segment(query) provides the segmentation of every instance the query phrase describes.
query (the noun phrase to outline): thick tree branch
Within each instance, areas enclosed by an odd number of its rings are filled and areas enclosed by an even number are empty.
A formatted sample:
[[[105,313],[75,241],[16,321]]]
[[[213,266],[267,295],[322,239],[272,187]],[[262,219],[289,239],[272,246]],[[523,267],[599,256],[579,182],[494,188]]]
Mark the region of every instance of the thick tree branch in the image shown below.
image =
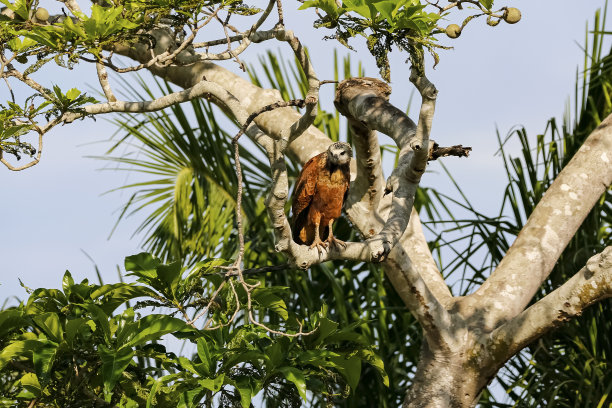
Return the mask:
[[[490,350],[499,363],[503,363],[526,346],[546,333],[569,319],[580,315],[586,307],[606,298],[612,297],[612,246],[608,246],[604,251],[590,258],[582,269],[560,287],[543,298],[515,317],[492,332],[488,337],[486,349]]]
[[[583,145],[561,172],[547,191],[530,216],[521,232],[497,268],[482,286],[472,296],[472,301],[482,305],[486,311],[482,317],[488,330],[492,330],[501,323],[519,314],[531,300],[543,281],[547,278],[559,256],[596,202],[612,183],[612,115],[609,115],[585,141]]]
[[[381,230],[384,224],[384,220],[379,211],[380,206],[384,191],[384,182],[381,163],[381,154],[376,131],[370,129],[349,117],[349,122],[352,132],[356,155],[355,159],[356,165],[356,176],[350,187],[345,207],[347,213],[350,219],[358,220],[358,227],[365,238],[371,238]]]
[[[370,238],[383,229],[384,220],[388,215],[391,202],[391,195],[383,196],[384,183],[381,166],[381,158],[376,131],[370,130],[362,124],[349,118],[356,154],[357,174],[351,185],[346,205],[346,211],[350,219],[366,238]],[[432,294],[446,307],[450,306],[452,295],[439,271],[430,251],[425,238],[418,214],[413,208],[408,225],[400,243],[405,252],[399,251],[392,251],[389,255],[390,261],[385,263],[385,271],[387,275],[397,288],[404,287],[418,287],[416,283],[421,276]],[[404,301],[408,304],[412,302],[411,308],[417,306],[408,296]],[[408,285],[404,280],[406,276],[410,277]],[[398,265],[397,269],[389,266],[390,264]],[[406,254],[410,262],[405,262]]]
[[[409,233],[405,234],[411,214],[417,216],[413,208],[414,196],[429,155],[429,136],[436,94],[435,88],[424,78],[414,77],[413,81],[423,96],[419,128],[401,111],[388,102],[390,89],[385,83],[371,78],[354,78],[344,81],[339,85],[335,102],[337,109],[347,117],[354,133],[357,155],[357,176],[352,186],[347,205],[347,214],[360,213],[361,217],[357,223],[362,232],[369,238],[366,242],[374,242],[382,238],[392,250],[388,259],[383,263],[385,272],[406,304],[421,324],[429,344],[442,348],[448,348],[453,339],[449,329],[451,319],[446,309],[450,305],[452,297],[437,268],[426,243],[418,217],[411,225]],[[387,133],[396,141],[400,150],[400,165],[394,171],[391,181],[393,196],[392,200],[382,197],[383,180],[380,165],[380,153],[374,129]],[[405,249],[412,247],[415,264]],[[403,236],[407,245],[396,245]]]
[[[342,82],[338,87],[334,103],[342,114],[372,130],[378,130],[392,137],[401,151],[398,165],[387,182],[387,190],[393,191],[393,198],[389,215],[382,230],[375,236],[367,240],[371,242],[379,242],[384,252],[372,254],[374,259],[383,259],[397,243],[406,229],[420,178],[426,167],[428,154],[429,136],[437,92],[433,86],[426,78],[416,76],[414,69],[411,79],[423,97],[418,127],[402,112],[387,101],[391,91],[390,87],[381,81],[370,78],[353,78]]]
[[[399,244],[406,252],[410,260],[410,265],[404,265],[403,268],[412,270],[411,273],[420,275],[427,285],[429,289],[435,296],[442,305],[449,309],[453,300],[451,292],[437,266],[428,245],[419,216],[414,207],[406,231],[402,237]]]

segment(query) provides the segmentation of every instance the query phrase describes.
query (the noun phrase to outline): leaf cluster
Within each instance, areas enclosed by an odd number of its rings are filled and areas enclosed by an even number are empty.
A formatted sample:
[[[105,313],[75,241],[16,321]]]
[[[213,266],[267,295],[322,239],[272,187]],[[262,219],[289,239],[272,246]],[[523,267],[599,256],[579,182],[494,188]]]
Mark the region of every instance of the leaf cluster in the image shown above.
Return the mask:
[[[358,35],[366,38],[366,43],[370,52],[374,56],[381,75],[386,81],[390,81],[390,71],[388,61],[388,54],[394,46],[409,53],[411,64],[423,73],[424,50],[428,50],[432,55],[437,65],[438,57],[435,48],[446,48],[436,43],[434,36],[437,31],[437,22],[442,16],[437,13],[432,13],[425,10],[427,4],[421,4],[420,0],[345,0],[342,7],[337,6],[335,0],[307,0],[299,9],[314,7],[323,10],[326,14],[315,21],[315,27],[322,27],[336,29],[335,34],[331,37],[350,48],[348,40]]]
[[[202,330],[168,313],[156,313],[129,305],[135,301],[182,311],[191,308],[197,312],[205,305],[195,300],[194,293],[206,293],[206,283],[221,278],[209,272],[222,260],[209,261],[186,270],[176,263],[164,264],[149,254],[143,253],[126,258],[126,267],[139,283],[90,284],[86,279],[77,284],[69,272],[65,272],[61,289],[31,289],[29,298],[18,306],[0,312],[0,393],[3,403],[19,406],[81,407],[85,404],[124,407],[188,407],[213,406],[213,401],[220,401],[220,406],[250,407],[252,398],[261,391],[276,396],[279,406],[299,407],[308,397],[307,391],[320,395],[331,395],[356,388],[363,362],[370,364],[385,378],[382,362],[355,329],[358,324],[342,329],[328,318],[326,307],[309,317],[308,328],[317,330],[308,337],[291,337],[274,335],[259,327],[247,324],[240,315],[233,325],[219,324],[217,329]],[[287,288],[262,287],[253,295],[258,312],[273,311],[287,321],[288,333],[297,327],[297,320],[287,308],[280,294]],[[168,335],[190,344],[193,356],[172,352]],[[211,313],[216,323],[224,323],[223,314],[230,307],[227,295],[221,292],[218,310]]]
[[[42,115],[47,121],[53,117],[57,120],[66,112],[82,112],[80,107],[86,104],[97,102],[95,98],[82,94],[78,89],[73,88],[64,93],[58,86],[54,86],[52,91],[45,89],[48,99],[38,104],[34,103],[39,95],[32,95],[25,100],[22,106],[14,102],[8,101],[6,106],[0,103],[0,150],[13,155],[20,161],[22,153],[31,157],[36,154],[36,149],[29,143],[21,141],[21,137],[32,131],[42,132],[38,124]]]

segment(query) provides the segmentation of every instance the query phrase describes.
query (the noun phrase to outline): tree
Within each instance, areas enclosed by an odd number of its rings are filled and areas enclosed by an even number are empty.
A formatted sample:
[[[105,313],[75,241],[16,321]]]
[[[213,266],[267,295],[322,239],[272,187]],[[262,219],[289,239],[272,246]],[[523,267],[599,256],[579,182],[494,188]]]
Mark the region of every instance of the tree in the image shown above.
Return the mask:
[[[258,11],[239,2],[172,3],[104,2],[85,14],[73,0],[65,3],[72,15],[55,17],[27,2],[8,3],[1,29],[5,46],[2,64],[2,75],[21,81],[35,91],[21,106],[12,100],[3,111],[2,153],[33,156],[31,163],[15,168],[4,156],[0,159],[9,169],[24,169],[40,161],[43,135],[54,127],[83,117],[112,112],[150,112],[202,96],[223,108],[241,127],[232,142],[237,171],[235,208],[237,227],[237,257],[225,267],[224,280],[211,282],[212,296],[190,304],[196,282],[218,264],[199,264],[194,280],[181,280],[183,270],[175,264],[165,266],[145,255],[129,258],[126,265],[150,289],[136,289],[164,306],[200,308],[206,315],[217,302],[216,297],[223,289],[236,300],[225,319],[231,319],[244,305],[244,322],[263,330],[270,330],[252,314],[259,284],[243,279],[252,256],[245,249],[243,222],[243,180],[238,139],[244,133],[265,151],[272,170],[270,193],[253,215],[261,215],[266,208],[275,234],[275,249],[286,256],[290,267],[305,269],[329,260],[380,262],[387,277],[424,332],[418,367],[403,406],[471,406],[485,386],[507,360],[560,322],[581,313],[586,306],[611,295],[611,247],[591,257],[585,266],[558,288],[527,308],[528,304],[591,209],[609,187],[612,177],[609,159],[612,144],[608,117],[591,133],[538,202],[519,235],[491,275],[472,295],[453,297],[434,262],[413,205],[427,161],[449,150],[440,150],[429,138],[437,89],[425,77],[424,51],[429,51],[437,61],[435,36],[443,32],[454,39],[476,15],[464,19],[462,26],[438,27],[439,16],[469,3],[494,26],[502,20],[513,24],[521,15],[513,8],[492,9],[492,1],[451,2],[447,7],[430,4],[425,8],[417,1],[345,2],[343,8],[330,1],[307,1],[304,6],[318,7],[324,13],[316,23],[335,30],[335,38],[344,43],[357,34],[364,35],[384,79],[390,76],[385,54],[394,46],[407,50],[412,65],[410,78],[423,99],[417,124],[388,102],[389,87],[382,81],[366,78],[350,79],[339,84],[335,100],[338,111],[348,118],[357,155],[356,174],[345,209],[349,219],[360,234],[361,242],[352,242],[344,249],[319,252],[293,243],[284,208],[288,197],[287,157],[300,164],[330,144],[329,138],[312,126],[316,118],[319,82],[301,42],[283,24],[281,1],[270,1],[265,11]],[[278,94],[264,90],[209,61],[235,58],[247,45],[273,39],[288,42],[309,85],[304,99],[282,101]],[[99,80],[108,102],[100,103],[76,90],[47,89],[33,80],[31,75],[51,59],[69,66],[79,61],[96,63]],[[109,68],[119,73],[145,69],[186,89],[143,102],[119,102],[109,86],[105,71]],[[150,338],[132,340],[122,349],[97,348],[111,374],[104,378],[104,395],[111,400],[114,383],[130,363],[134,348]],[[55,329],[63,321],[47,309],[39,318],[35,309],[5,316],[39,327],[52,343],[62,339]],[[305,330],[299,320],[280,324],[294,338],[317,330],[320,342],[331,333],[341,335],[322,313],[311,317]],[[377,130],[392,136],[399,150],[397,165],[385,185],[382,177]],[[318,367],[334,367],[354,389],[351,355],[378,365],[368,348],[358,347],[344,357],[350,366],[340,364],[335,355],[318,361]],[[32,359],[41,376],[57,346],[37,343]],[[197,43],[198,36],[211,21],[220,22],[226,33],[222,39]],[[99,288],[83,283],[85,293],[77,293],[68,275],[63,290],[99,303]],[[242,32],[229,25],[229,14],[257,15],[255,24]],[[304,380],[288,365],[279,372],[304,395]],[[2,355],[7,362],[32,344],[23,339]],[[170,319],[163,325],[176,335],[191,330]],[[245,405],[248,386],[228,374]],[[279,22],[269,31],[260,28],[276,7]],[[28,131],[39,134],[37,149],[19,139]],[[124,69],[112,60],[121,54],[139,64]],[[207,47],[238,42],[237,48],[212,54]],[[95,327],[105,327],[97,306],[85,306],[86,311],[98,319]],[[277,299],[268,291],[259,305],[273,308]],[[37,61],[20,72],[12,62],[26,63],[35,54]],[[214,312],[207,322],[223,321],[223,313]],[[37,297],[58,299],[59,295],[37,292]],[[306,108],[302,116],[288,106]],[[92,331],[110,341],[109,332]],[[133,296],[114,294],[119,302]],[[207,383],[208,391],[218,390],[218,385]],[[199,356],[202,365],[207,358],[204,349]]]

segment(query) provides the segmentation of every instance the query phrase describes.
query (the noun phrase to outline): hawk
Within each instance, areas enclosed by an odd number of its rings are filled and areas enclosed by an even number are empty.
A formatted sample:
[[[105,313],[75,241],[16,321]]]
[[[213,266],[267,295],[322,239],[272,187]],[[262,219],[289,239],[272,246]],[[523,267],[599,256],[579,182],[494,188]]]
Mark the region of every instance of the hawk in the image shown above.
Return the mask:
[[[293,193],[292,212],[292,226],[293,238],[296,243],[316,247],[319,251],[330,245],[346,247],[344,242],[334,237],[332,227],[334,220],[340,217],[343,204],[348,192],[350,180],[350,161],[352,157],[352,150],[349,144],[342,142],[335,142],[326,151],[313,157],[306,162],[299,176]]]

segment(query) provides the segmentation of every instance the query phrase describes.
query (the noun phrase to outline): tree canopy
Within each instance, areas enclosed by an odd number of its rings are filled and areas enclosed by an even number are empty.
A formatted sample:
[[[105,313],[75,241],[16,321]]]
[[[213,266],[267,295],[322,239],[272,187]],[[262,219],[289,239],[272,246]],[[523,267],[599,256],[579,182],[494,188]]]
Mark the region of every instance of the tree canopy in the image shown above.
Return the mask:
[[[116,156],[110,159],[151,176],[151,180],[126,186],[133,194],[123,210],[151,211],[142,226],[149,252],[126,257],[124,268],[135,282],[108,284],[76,283],[67,271],[60,289],[34,289],[25,303],[0,313],[2,392],[5,403],[27,406],[82,406],[83,401],[99,406],[250,406],[258,393],[271,406],[333,406],[471,406],[477,402],[500,406],[484,389],[508,359],[515,370],[501,377],[511,391],[523,386],[534,401],[561,398],[530,386],[537,370],[524,374],[531,358],[552,365],[536,348],[520,351],[538,339],[557,352],[555,339],[541,336],[612,293],[612,255],[609,243],[612,132],[607,128],[610,112],[608,58],[601,55],[601,34],[598,30],[574,124],[567,122],[561,134],[552,121],[550,142],[539,136],[535,155],[524,132],[517,132],[524,149],[522,161],[505,156],[509,185],[499,216],[488,217],[438,191],[418,188],[428,162],[450,155],[466,156],[471,148],[459,145],[444,147],[429,139],[438,91],[427,77],[426,53],[438,62],[437,50],[478,20],[493,26],[520,21],[518,9],[481,1],[304,1],[301,9],[316,8],[316,26],[347,47],[362,36],[385,81],[391,77],[387,54],[393,49],[407,51],[411,80],[422,101],[415,121],[389,102],[390,86],[383,81],[350,73],[335,88],[335,113],[324,112],[318,104],[321,81],[303,43],[283,21],[283,1],[270,0],[264,10],[240,1],[100,1],[87,8],[73,0],[62,2],[68,10],[53,16],[37,2],[2,0],[2,77],[30,90],[3,104],[0,161],[11,170],[25,170],[41,161],[43,137],[57,126],[108,113],[123,113],[117,123],[125,134],[114,147],[136,142],[142,157]],[[286,211],[291,183],[302,163],[340,138],[340,114],[347,120],[346,138],[356,150],[351,187],[345,204],[346,216],[334,230],[349,241],[346,247],[321,251],[294,243]],[[294,81],[289,80],[273,55],[268,55],[268,86],[253,73],[248,82],[217,63],[226,59],[245,70],[240,53],[267,40],[285,42],[295,55]],[[95,64],[100,96],[38,83],[35,78],[51,62],[69,68],[77,64]],[[144,70],[162,78],[159,97],[145,85],[120,99],[108,80],[108,70],[122,76]],[[432,242],[426,242],[418,210],[432,222],[472,231],[464,254],[445,231]],[[568,401],[605,404],[607,365],[592,357],[594,396],[567,397]],[[171,335],[195,346],[193,358],[177,354],[159,342]],[[451,291],[445,278],[456,269],[466,273],[462,292]],[[395,164],[386,181],[382,176],[382,154],[393,157]],[[593,313],[593,327],[605,328],[605,303]],[[449,208],[455,203],[472,213],[473,219],[458,220]],[[440,25],[465,8],[468,15],[460,24]],[[381,148],[376,131],[389,135],[395,145]],[[488,249],[482,267],[475,266],[477,248]],[[7,156],[32,158],[26,165],[14,166]],[[21,140],[30,133],[38,137],[38,146]],[[591,335],[593,347],[605,347],[606,341]],[[232,124],[220,125],[218,106]],[[182,102],[190,102],[191,114],[185,112]],[[585,332],[577,326],[577,339]]]

